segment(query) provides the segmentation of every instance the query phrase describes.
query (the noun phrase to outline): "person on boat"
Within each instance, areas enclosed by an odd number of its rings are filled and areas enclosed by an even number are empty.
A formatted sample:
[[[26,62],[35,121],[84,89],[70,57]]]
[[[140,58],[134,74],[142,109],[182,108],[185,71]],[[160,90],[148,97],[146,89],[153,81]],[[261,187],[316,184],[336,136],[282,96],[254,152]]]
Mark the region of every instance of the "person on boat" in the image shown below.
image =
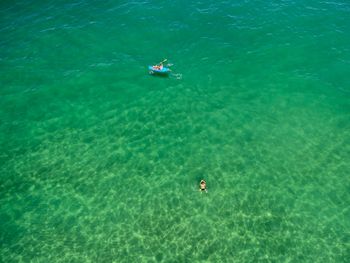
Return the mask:
[[[164,68],[163,63],[167,61],[167,59],[166,59],[162,61],[156,65],[153,66],[153,69],[158,70],[163,70],[163,66]]]
[[[199,187],[200,185],[200,191],[202,192],[203,191],[207,192],[206,185],[206,181],[205,180],[201,180],[200,183]]]

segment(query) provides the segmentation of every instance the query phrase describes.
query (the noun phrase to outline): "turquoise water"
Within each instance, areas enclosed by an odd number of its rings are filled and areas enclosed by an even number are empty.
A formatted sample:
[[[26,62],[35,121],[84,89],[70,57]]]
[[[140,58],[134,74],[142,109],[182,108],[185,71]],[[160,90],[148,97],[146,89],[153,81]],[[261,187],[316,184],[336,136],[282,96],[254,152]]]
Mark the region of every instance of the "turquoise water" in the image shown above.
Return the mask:
[[[1,262],[346,262],[350,257],[350,78],[350,3],[346,1],[162,1],[21,1],[0,3],[0,245]],[[170,77],[156,77],[148,75],[147,66],[165,58],[173,65]],[[208,194],[198,193],[198,183],[204,177],[208,185]]]

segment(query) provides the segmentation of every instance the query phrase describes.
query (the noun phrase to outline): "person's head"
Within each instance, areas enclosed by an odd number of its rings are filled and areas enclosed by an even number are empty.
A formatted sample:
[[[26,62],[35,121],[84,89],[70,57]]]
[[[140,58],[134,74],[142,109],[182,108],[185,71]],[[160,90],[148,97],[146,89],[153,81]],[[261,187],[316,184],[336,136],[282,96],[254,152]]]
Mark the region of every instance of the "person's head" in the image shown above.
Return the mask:
[[[203,180],[200,181],[201,184],[205,184],[206,182]]]

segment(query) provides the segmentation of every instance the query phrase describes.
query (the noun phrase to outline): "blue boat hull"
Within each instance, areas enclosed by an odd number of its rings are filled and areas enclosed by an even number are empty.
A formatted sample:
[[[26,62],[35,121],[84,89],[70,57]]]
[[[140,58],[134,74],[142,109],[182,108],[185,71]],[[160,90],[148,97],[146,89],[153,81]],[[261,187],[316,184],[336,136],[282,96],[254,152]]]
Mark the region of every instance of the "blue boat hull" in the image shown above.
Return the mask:
[[[152,66],[148,66],[148,67],[150,74],[162,74],[162,75],[170,73],[170,69],[166,67],[164,67],[160,70],[152,68],[154,67]]]

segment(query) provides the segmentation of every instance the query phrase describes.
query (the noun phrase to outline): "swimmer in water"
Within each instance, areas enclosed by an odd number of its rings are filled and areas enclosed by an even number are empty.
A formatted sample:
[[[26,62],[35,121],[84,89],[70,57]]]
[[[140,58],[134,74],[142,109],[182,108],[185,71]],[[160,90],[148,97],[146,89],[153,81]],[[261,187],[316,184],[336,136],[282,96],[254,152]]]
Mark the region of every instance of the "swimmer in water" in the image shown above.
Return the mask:
[[[203,192],[207,192],[206,185],[206,181],[205,180],[201,180],[199,185],[200,187],[199,191],[200,190],[201,192],[205,191]]]

